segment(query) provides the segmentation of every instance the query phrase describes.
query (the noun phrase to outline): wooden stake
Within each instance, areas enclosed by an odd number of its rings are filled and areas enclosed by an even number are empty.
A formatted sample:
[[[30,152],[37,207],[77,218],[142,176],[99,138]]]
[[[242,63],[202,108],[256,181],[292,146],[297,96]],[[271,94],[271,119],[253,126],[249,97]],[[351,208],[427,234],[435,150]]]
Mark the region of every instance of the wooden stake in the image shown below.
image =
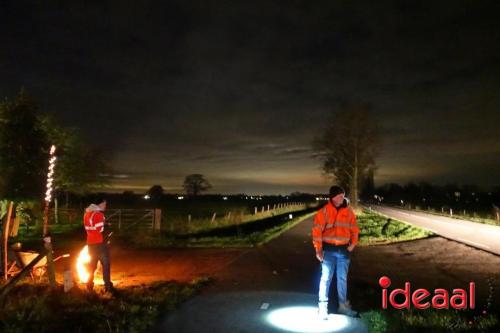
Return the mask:
[[[47,260],[47,270],[50,286],[55,289],[56,285],[55,272],[52,252],[53,250],[50,236],[45,236],[43,240],[44,240],[44,248],[46,249],[47,253],[46,252]]]
[[[8,242],[9,228],[12,215],[13,206],[13,202],[11,201],[9,205],[7,216],[2,229],[3,253],[3,265],[4,279],[7,280],[8,276],[7,272],[8,270]]]

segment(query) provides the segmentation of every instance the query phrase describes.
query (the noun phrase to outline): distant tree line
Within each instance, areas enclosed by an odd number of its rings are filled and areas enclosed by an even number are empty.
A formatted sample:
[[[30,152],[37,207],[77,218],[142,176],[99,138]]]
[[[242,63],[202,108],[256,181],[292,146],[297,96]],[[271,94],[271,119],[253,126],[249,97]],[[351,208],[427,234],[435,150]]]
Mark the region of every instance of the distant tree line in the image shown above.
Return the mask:
[[[405,185],[401,185],[394,183],[390,183],[372,189],[362,194],[364,201],[403,206],[407,205],[418,206],[422,209],[429,209],[427,208],[439,209],[443,208],[447,209],[452,208],[458,210],[465,210],[481,212],[487,212],[500,206],[500,187],[496,187],[488,191],[481,188],[475,185],[463,185],[449,184],[441,186],[435,185],[425,182],[415,183],[411,182]]]

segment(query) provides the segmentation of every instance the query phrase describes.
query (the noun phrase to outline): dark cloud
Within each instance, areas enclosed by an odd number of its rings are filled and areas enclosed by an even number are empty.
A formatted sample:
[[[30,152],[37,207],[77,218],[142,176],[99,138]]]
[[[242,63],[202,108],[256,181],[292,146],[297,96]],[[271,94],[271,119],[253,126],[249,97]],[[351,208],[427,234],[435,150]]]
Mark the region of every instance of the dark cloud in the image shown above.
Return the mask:
[[[384,148],[380,157],[376,182],[420,180],[498,185],[500,135],[498,130],[500,101],[500,29],[497,16],[500,6],[497,1],[197,1],[122,1],[91,4],[81,1],[13,1],[0,3],[0,24],[2,40],[0,93],[5,96],[12,95],[23,85],[41,102],[43,109],[52,112],[67,125],[79,127],[88,140],[103,147],[109,154],[116,172],[128,177],[112,178],[115,188],[146,188],[158,182],[171,191],[179,189],[184,176],[189,172],[203,173],[218,181],[214,191],[278,192],[298,189],[319,190],[328,186],[309,150],[311,140],[325,125],[328,114],[346,101],[369,103],[383,129]]]

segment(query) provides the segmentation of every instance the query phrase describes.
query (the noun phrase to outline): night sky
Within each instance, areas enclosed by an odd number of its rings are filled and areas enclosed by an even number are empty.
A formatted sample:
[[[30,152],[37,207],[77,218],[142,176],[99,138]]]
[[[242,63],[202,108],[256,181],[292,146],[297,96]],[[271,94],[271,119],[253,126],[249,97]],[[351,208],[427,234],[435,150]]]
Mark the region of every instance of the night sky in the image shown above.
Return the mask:
[[[85,139],[105,150],[116,173],[112,176],[112,189],[141,191],[159,183],[169,192],[180,192],[183,178],[189,173],[203,173],[213,185],[212,193],[285,194],[293,191],[326,192],[330,182],[321,176],[320,162],[312,158],[311,141],[322,129],[329,114],[344,102],[369,103],[381,127],[384,142],[375,179],[377,185],[390,182],[426,181],[436,183],[476,184],[487,187],[500,185],[500,1],[234,1],[112,1],[105,4],[92,4],[88,1],[13,1],[0,1],[0,97],[15,95],[22,86],[40,102],[42,110],[53,113],[62,124],[79,128]]]

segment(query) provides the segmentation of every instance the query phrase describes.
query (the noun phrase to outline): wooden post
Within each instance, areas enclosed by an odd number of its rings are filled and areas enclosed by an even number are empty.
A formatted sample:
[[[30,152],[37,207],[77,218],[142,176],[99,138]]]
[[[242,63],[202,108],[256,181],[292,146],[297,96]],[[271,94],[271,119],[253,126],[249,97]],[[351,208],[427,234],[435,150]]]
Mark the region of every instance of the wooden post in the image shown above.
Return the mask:
[[[216,213],[214,213],[211,220],[212,223],[215,222],[216,217]]]
[[[188,224],[191,223],[191,214],[188,214]]]
[[[8,269],[8,242],[9,228],[12,215],[13,205],[13,204],[12,200],[9,204],[6,219],[3,225],[2,231],[2,235],[3,247],[2,246],[3,254],[3,258],[2,262],[3,266],[4,278],[6,281],[8,277],[7,273]]]
[[[157,232],[161,230],[162,210],[160,209],[154,209],[154,224],[153,229],[156,233]]]
[[[231,220],[231,212],[230,210],[227,216],[227,219],[228,221]]]
[[[255,216],[258,212],[258,211],[257,207],[254,207],[254,214]]]
[[[59,222],[59,217],[58,204],[58,200],[56,196],[54,199],[54,216],[55,224],[58,224]]]
[[[265,208],[266,207],[262,206],[261,212],[264,213]]]
[[[51,238],[50,236],[46,236],[43,238],[44,242],[44,247],[47,252],[46,254],[47,256],[47,270],[49,281],[50,284],[52,288],[56,288],[55,270],[54,268],[52,251],[53,251],[52,247]]]
[[[449,211],[451,217],[452,215],[453,217],[453,210],[451,207]]]
[[[267,208],[268,213],[270,210],[270,205],[268,203]]]

